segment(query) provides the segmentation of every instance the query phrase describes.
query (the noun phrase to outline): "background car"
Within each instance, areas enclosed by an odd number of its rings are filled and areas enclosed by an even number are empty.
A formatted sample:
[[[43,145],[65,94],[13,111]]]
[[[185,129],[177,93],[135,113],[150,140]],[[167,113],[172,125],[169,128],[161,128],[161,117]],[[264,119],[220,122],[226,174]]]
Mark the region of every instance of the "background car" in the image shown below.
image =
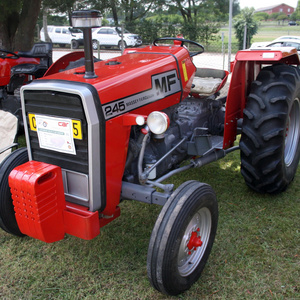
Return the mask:
[[[294,21],[289,21],[288,24],[290,26],[297,26],[297,23]]]
[[[102,27],[94,30],[92,34],[93,46],[93,48],[95,51],[98,47],[98,41],[101,47],[102,46],[109,48],[112,47],[117,47],[122,50],[122,44],[121,33],[122,31],[120,27]],[[126,30],[124,30],[123,35],[124,48],[129,47],[136,47],[141,45],[142,44],[142,40],[141,39],[137,34],[133,34]]]
[[[251,45],[250,49],[257,49],[261,48],[270,47],[270,46],[275,47],[275,43],[276,43],[276,47],[295,47],[297,50],[298,52],[298,44],[300,44],[300,36],[280,36],[272,41],[266,42],[255,42]],[[286,44],[291,44],[291,43],[295,46],[286,46]],[[281,42],[281,41],[284,43],[277,44],[277,42]]]
[[[300,56],[300,40],[294,39],[283,39],[271,43],[266,46],[269,47],[291,47],[296,48],[299,56]]]
[[[296,40],[300,40],[300,36],[282,36],[278,38],[276,38],[276,39],[272,41],[272,43],[276,41],[285,40],[292,40],[290,39]]]
[[[47,28],[48,34],[53,44],[58,44],[62,47],[63,47],[67,44],[71,44],[71,45],[73,49],[77,49],[80,45],[83,45],[83,34],[81,30],[79,29],[66,26],[47,26]],[[45,42],[45,38],[44,29],[43,27],[40,32],[40,37],[41,41]]]

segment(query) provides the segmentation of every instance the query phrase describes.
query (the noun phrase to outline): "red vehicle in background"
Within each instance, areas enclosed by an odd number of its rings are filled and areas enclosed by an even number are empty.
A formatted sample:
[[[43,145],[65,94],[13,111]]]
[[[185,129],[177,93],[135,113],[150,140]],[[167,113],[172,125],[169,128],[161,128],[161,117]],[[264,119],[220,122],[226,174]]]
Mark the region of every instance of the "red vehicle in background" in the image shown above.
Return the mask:
[[[21,86],[30,82],[35,79],[42,77],[48,69],[52,63],[52,43],[39,43],[34,45],[30,51],[26,51],[12,52],[0,49],[0,109],[10,112],[18,117],[21,127],[23,123],[20,101],[20,88]]]

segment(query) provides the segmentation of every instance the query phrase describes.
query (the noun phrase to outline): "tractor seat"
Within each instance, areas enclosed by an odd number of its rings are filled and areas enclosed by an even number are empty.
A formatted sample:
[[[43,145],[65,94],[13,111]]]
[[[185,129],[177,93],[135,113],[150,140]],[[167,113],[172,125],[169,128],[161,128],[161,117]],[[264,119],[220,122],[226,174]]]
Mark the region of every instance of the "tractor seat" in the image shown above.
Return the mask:
[[[222,88],[227,79],[227,75],[225,71],[224,70],[220,70],[203,68],[201,70],[200,68],[196,70],[195,76],[193,80],[193,85],[191,89],[191,93],[201,97],[207,97],[214,94]]]
[[[38,58],[45,57],[52,57],[52,43],[38,43],[34,44],[31,50],[27,51],[19,51],[17,54],[22,57],[34,57]]]
[[[19,64],[11,68],[11,78],[10,82],[8,86],[8,92],[11,93],[17,88],[24,83],[25,77],[26,75],[30,75],[34,77],[34,78],[38,78],[42,77],[51,65],[52,63],[52,43],[38,43],[33,45],[32,49],[29,51],[22,51],[18,52],[19,57],[35,58],[39,58],[40,61],[39,64],[29,63]]]
[[[25,57],[40,58],[40,64],[45,65],[49,68],[53,61],[52,60],[52,43],[37,43],[36,45],[35,43],[30,51],[19,51],[17,54],[21,57]]]

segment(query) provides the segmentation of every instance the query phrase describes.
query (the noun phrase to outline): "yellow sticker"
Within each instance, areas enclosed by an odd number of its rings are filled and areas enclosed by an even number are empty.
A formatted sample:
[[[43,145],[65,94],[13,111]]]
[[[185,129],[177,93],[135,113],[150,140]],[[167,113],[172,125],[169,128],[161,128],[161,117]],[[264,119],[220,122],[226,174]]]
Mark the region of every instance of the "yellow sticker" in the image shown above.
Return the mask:
[[[186,66],[185,61],[183,61],[182,64],[183,73],[185,82],[187,82],[189,78],[188,77]]]
[[[37,131],[36,124],[36,119],[34,114],[28,114],[28,115],[29,120],[30,128],[32,131]]]
[[[82,136],[81,121],[79,120],[72,120],[73,133],[73,137],[74,139],[78,139],[82,140]]]

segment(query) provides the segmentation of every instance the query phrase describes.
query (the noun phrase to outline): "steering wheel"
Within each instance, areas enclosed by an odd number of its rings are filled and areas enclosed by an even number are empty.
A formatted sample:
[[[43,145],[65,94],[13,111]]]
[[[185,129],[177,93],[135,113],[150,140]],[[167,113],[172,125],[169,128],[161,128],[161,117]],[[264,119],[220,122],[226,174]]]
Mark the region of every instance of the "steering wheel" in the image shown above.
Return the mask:
[[[12,59],[18,59],[20,56],[17,54],[13,52],[5,50],[0,49],[0,58],[5,59],[7,58]]]
[[[204,52],[204,47],[200,44],[194,41],[189,40],[182,38],[166,37],[162,37],[164,38],[158,38],[154,40],[153,44],[154,46],[158,46],[157,43],[159,41],[168,41],[166,40],[178,41],[180,42],[180,46],[182,47],[186,44],[191,44],[197,47],[197,48],[201,48],[197,51],[189,51],[191,57],[195,56],[196,55],[200,54]]]

